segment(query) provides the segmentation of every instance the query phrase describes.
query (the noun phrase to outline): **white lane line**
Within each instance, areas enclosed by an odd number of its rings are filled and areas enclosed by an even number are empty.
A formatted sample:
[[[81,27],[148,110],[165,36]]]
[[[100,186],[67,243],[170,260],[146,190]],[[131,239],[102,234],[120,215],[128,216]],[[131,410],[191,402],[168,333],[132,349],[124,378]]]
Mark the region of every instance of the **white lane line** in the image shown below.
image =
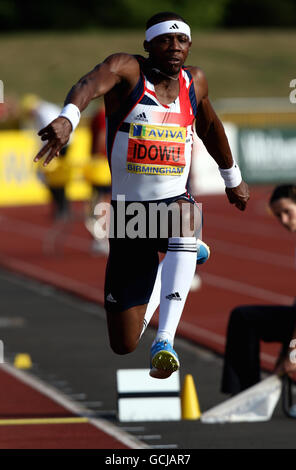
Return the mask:
[[[42,282],[50,283],[62,289],[77,293],[93,300],[94,301],[103,302],[104,298],[103,290],[99,288],[94,288],[65,276],[31,264],[21,260],[10,257],[2,256],[0,254],[0,263],[1,265],[10,269],[15,269],[20,272],[38,279]]]
[[[203,278],[204,282],[215,287],[236,292],[270,302],[290,305],[294,302],[294,298],[286,296],[235,281],[225,278],[207,273],[203,273]],[[29,275],[33,275],[37,276],[41,271],[42,275],[43,281],[48,282],[53,282],[58,278],[67,281],[67,284],[71,286],[71,291],[73,286],[73,281],[67,278],[62,277],[42,268],[37,268],[37,274],[35,270],[35,266],[16,260],[12,260],[15,262],[9,264],[10,267],[18,269],[21,262],[21,268],[26,267],[25,272]],[[225,344],[225,337],[182,320],[180,327],[184,332],[193,333],[200,337],[213,341],[220,346]],[[102,302],[103,296],[103,291],[99,289],[93,289],[75,281],[75,285],[82,287],[87,297],[91,297],[95,301]],[[268,359],[266,356],[265,361],[273,363],[274,359],[270,355]],[[103,316],[96,312],[91,312],[98,316]],[[77,293],[81,292],[79,289]]]
[[[0,230],[8,232],[16,233],[33,238],[33,239],[44,240],[47,238],[55,238],[57,246],[59,241],[65,246],[69,246],[78,250],[89,253],[90,251],[90,239],[83,238],[75,235],[70,235],[67,231],[67,227],[69,229],[70,223],[56,227],[54,226],[47,228],[39,225],[24,221],[10,218],[6,218],[2,225],[0,226]]]
[[[98,309],[97,303],[102,301],[97,301],[94,303],[89,303],[91,302],[84,299],[82,303],[77,303],[77,300],[69,295],[61,289],[50,285],[42,284],[41,280],[35,280],[32,278],[22,278],[18,276],[23,276],[23,274],[19,272],[14,272],[10,275],[0,273],[0,278],[6,281],[17,285],[28,290],[30,290],[39,295],[46,297],[50,296],[55,298],[55,300],[79,310],[87,311],[89,314],[97,316],[102,319],[105,320],[106,317],[104,311]],[[0,320],[0,326],[1,324],[1,318]],[[76,293],[77,296],[79,293]]]
[[[151,448],[115,425],[107,421],[100,418],[93,418],[88,416],[93,412],[76,403],[63,394],[44,382],[30,374],[14,368],[12,365],[6,363],[0,365],[1,368],[11,375],[32,388],[38,391],[71,412],[77,415],[84,416],[89,418],[89,423],[93,425],[98,429],[113,437],[131,449],[138,449]]]
[[[240,245],[225,242],[212,238],[206,240],[215,246],[216,250],[241,258],[252,259],[257,262],[260,261],[264,263],[272,264],[293,269],[293,262],[292,257],[268,252],[263,250],[253,249]],[[21,235],[26,235],[36,239],[42,239],[50,234],[54,228],[46,228],[32,223],[9,218],[5,220],[5,225],[1,226],[1,230],[19,233],[21,227]],[[84,252],[90,253],[89,241],[81,237],[65,233],[64,231],[57,228],[56,231],[64,236],[63,240],[63,244]],[[260,224],[262,235],[270,236],[270,232],[267,227]],[[242,231],[244,232],[249,230],[242,229],[236,223],[230,230]],[[258,234],[257,228],[250,231],[257,234]],[[219,223],[219,217],[218,215],[214,217]],[[230,228],[228,223],[226,221],[226,226]],[[209,221],[209,225],[213,224],[213,222]],[[225,219],[223,216],[224,223],[225,225]],[[250,224],[248,223],[248,229]]]
[[[226,338],[222,335],[214,333],[211,331],[198,326],[188,322],[181,320],[179,331],[185,333],[195,334],[196,336],[195,342],[196,341],[198,342],[199,338],[204,338],[213,342],[220,346],[225,347],[226,342]],[[275,359],[272,355],[262,352],[260,354],[260,359],[270,364],[274,365]]]
[[[24,327],[26,324],[26,322],[24,318],[20,317],[13,317],[15,316],[7,317],[2,317],[1,315],[0,320],[0,328],[15,328]],[[1,314],[2,316],[2,311]]]
[[[153,449],[177,449],[180,447],[176,444],[163,444],[161,445],[154,445],[150,447]],[[145,462],[145,460],[141,460],[144,462]]]
[[[206,284],[232,292],[236,292],[244,295],[272,303],[287,305],[291,305],[294,301],[294,297],[280,294],[275,292],[260,288],[241,282],[208,273],[203,273],[202,279]]]
[[[76,393],[78,394],[72,393],[71,392],[74,390],[70,389],[72,391],[70,392],[71,394],[70,397],[75,401],[85,401],[86,397],[87,399],[87,394],[83,393]]]
[[[102,302],[104,297],[103,289],[97,288],[93,288],[82,283],[71,279],[67,277],[50,271],[44,268],[38,267],[20,260],[1,256],[0,260],[2,259],[5,265],[13,269],[20,270],[31,276],[36,277],[46,282],[52,283],[59,286],[72,291],[78,290],[82,294],[96,301]],[[206,283],[229,290],[245,294],[265,301],[276,302],[286,304],[290,304],[293,302],[293,298],[260,288],[239,282],[217,276],[212,275],[208,273],[203,273],[203,279]],[[223,245],[223,249],[230,250],[231,245],[220,241],[220,249]],[[287,263],[288,259],[281,257],[276,258],[277,262]],[[255,256],[252,249],[247,249],[250,250],[249,255]],[[238,246],[235,247],[238,251]],[[273,262],[276,260],[273,257]],[[263,256],[261,252],[260,256]]]
[[[205,339],[213,341],[217,344],[220,345],[225,346],[225,337],[219,334],[217,334],[211,331],[195,325],[191,323],[181,320],[180,327],[180,331],[197,335],[199,337],[205,338]]]
[[[98,408],[103,406],[103,402],[99,401],[83,401],[83,404],[88,407],[93,408]]]
[[[260,357],[262,361],[263,360],[270,363],[270,364],[275,365],[275,360],[276,358],[266,353],[262,353],[264,352],[260,353]]]
[[[56,280],[60,281],[73,292],[73,286],[78,287],[78,293],[83,292],[89,298],[96,302],[102,303],[104,296],[102,289],[95,289],[78,282],[54,273],[43,268],[39,268],[32,265],[13,258],[5,258],[0,256],[0,261],[4,259],[4,264],[13,269],[20,270],[30,276],[36,277],[44,282],[50,282],[56,285]],[[207,273],[203,273],[202,277],[205,282],[210,285],[234,292],[238,292],[245,295],[254,297],[265,301],[288,305],[291,305],[295,298],[275,293],[270,291],[229,279]],[[196,326],[190,323],[182,321],[181,328],[188,332],[194,332],[199,336],[213,341],[219,345],[225,345],[225,337],[210,331]],[[274,357],[262,353],[264,356],[264,360],[270,363],[274,363]],[[99,312],[93,312],[100,317]]]
[[[278,224],[278,227],[275,220],[274,226],[270,224],[265,224],[252,221],[248,216],[244,219],[240,218],[238,219],[229,215],[225,216],[210,211],[207,215],[205,222],[205,226],[215,227],[219,230],[235,232],[246,234],[246,233],[253,234],[259,236],[276,239],[282,242],[285,240],[290,241],[292,240],[292,235],[282,229]]]
[[[129,432],[143,432],[145,431],[145,427],[143,426],[121,426],[121,429],[126,431]]]
[[[211,238],[207,238],[207,243],[211,248],[213,252],[220,252],[227,255],[243,259],[252,260],[258,263],[258,261],[262,263],[269,264],[295,270],[294,261],[294,252],[289,256],[276,253],[259,249],[250,248],[244,245],[226,242],[216,239]]]

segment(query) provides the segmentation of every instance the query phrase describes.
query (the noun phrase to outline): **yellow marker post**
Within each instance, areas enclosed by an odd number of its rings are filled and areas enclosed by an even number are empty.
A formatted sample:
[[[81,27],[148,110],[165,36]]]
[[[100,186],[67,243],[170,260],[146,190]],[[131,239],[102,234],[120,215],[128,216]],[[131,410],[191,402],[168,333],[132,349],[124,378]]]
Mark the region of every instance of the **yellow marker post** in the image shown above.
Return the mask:
[[[193,378],[191,374],[187,374],[185,377],[181,393],[181,399],[182,419],[187,420],[196,420],[200,418],[201,414],[198,398]]]
[[[14,363],[14,367],[18,369],[28,369],[32,368],[32,362],[31,358],[29,354],[22,353],[15,355]]]

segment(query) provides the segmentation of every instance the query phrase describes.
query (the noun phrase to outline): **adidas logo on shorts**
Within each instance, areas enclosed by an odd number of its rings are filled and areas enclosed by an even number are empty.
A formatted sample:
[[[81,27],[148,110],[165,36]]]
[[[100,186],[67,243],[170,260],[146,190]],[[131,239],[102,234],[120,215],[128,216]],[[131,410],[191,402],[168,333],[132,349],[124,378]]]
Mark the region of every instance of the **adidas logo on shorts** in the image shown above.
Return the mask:
[[[175,300],[180,301],[183,299],[179,296],[181,295],[177,292],[170,294],[165,297],[169,300]]]
[[[113,297],[111,293],[107,296],[106,300],[113,303],[117,303],[117,302]]]

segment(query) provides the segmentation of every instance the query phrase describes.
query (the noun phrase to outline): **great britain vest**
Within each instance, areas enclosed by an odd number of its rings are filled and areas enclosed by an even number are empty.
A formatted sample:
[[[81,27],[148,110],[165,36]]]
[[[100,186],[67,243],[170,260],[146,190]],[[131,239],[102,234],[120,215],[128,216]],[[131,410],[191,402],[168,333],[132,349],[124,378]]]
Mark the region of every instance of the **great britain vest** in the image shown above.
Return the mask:
[[[124,195],[127,201],[141,201],[158,200],[180,195],[186,191],[186,185],[190,168],[193,138],[193,123],[196,117],[197,105],[193,81],[191,74],[184,66],[179,72],[179,94],[175,101],[167,105],[160,102],[157,98],[154,86],[141,71],[138,83],[127,99],[121,106],[119,111],[108,117],[106,121],[107,137],[107,152],[112,178],[112,200],[116,199],[118,195]],[[137,57],[140,64],[145,59]]]

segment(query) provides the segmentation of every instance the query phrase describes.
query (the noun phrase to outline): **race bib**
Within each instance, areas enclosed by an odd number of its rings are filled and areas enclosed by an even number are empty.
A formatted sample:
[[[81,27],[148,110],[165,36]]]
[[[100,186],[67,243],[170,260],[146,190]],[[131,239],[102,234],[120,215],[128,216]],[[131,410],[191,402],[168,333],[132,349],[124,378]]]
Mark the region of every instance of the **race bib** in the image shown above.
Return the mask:
[[[142,174],[181,175],[186,164],[185,159],[185,146],[187,131],[186,127],[159,126],[138,124],[132,123],[130,126],[128,147],[127,164],[127,171],[129,172]]]

